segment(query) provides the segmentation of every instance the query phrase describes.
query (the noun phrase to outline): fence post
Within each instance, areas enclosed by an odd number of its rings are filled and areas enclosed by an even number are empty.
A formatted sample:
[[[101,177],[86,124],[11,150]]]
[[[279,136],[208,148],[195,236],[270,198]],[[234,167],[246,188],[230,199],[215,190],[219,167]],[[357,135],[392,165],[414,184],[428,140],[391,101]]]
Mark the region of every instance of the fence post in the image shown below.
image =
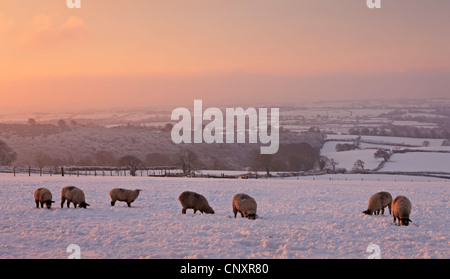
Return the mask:
[[[31,167],[29,165],[28,171],[30,177],[31,175]]]
[[[61,167],[61,172],[63,178],[64,176],[64,167]]]
[[[16,175],[15,166],[13,166],[13,168],[14,178]]]

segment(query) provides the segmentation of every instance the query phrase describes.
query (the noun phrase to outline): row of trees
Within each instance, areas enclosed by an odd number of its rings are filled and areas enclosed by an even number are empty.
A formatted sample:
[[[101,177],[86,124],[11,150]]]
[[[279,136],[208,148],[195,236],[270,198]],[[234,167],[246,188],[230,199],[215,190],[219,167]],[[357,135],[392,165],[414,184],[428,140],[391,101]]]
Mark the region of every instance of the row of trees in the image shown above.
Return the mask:
[[[385,127],[377,128],[376,127],[372,128],[363,127],[363,128],[358,127],[356,128],[350,128],[348,133],[351,135],[382,136],[404,137],[419,138],[450,138],[450,132],[444,129],[440,128],[422,128],[411,126],[402,126],[386,125]]]
[[[127,155],[117,158],[112,152],[104,150],[96,152],[94,155],[83,158],[76,162],[72,157],[65,159],[53,158],[44,152],[40,152],[35,155],[31,165],[39,168],[50,167],[54,167],[63,165],[86,166],[127,167],[133,176],[137,170],[152,167],[178,167],[182,170],[184,175],[191,175],[195,170],[202,169],[214,169],[225,165],[220,163],[220,158],[210,157],[206,158],[202,158],[195,152],[188,148],[183,148],[173,154],[152,153],[146,154],[144,161],[133,155]],[[319,165],[320,157],[319,150],[306,143],[298,143],[294,144],[282,144],[276,154],[260,154],[258,148],[249,153],[250,159],[250,169],[254,171],[264,171],[269,176],[272,171],[305,171],[313,169]],[[4,142],[0,140],[0,165],[10,165],[17,159],[17,154]]]

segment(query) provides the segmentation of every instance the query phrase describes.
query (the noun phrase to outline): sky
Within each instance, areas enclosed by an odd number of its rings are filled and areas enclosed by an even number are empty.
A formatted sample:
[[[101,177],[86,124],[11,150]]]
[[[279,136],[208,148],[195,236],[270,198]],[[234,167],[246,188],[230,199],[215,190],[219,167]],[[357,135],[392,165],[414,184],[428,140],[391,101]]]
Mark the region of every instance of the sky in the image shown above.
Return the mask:
[[[24,111],[62,111],[127,107],[149,107],[157,105],[193,104],[193,99],[201,99],[206,103],[217,104],[226,103],[243,104],[262,103],[273,104],[320,100],[379,98],[417,98],[450,97],[450,0],[381,0],[381,9],[368,9],[365,0],[214,0],[81,0],[81,9],[68,9],[65,0],[0,0],[0,109]]]

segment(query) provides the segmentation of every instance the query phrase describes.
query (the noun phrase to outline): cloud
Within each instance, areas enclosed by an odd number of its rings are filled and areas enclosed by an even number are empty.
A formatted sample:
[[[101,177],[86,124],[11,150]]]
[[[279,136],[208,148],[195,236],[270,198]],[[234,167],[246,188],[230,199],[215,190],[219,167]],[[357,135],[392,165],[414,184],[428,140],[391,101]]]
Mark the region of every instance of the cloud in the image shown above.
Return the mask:
[[[84,21],[80,18],[76,16],[71,16],[61,24],[59,26],[55,26],[51,17],[45,14],[37,14],[22,32],[18,36],[18,44],[23,47],[34,47],[41,46],[48,47],[54,45],[59,45],[62,43],[79,39],[84,35]]]

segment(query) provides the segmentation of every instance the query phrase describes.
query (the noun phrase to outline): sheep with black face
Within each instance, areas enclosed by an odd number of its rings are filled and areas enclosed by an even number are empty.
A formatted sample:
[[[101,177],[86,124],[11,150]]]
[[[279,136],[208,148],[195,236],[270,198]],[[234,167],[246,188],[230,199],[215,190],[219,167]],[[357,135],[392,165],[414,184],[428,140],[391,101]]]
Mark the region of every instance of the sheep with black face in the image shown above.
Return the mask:
[[[367,210],[363,211],[362,213],[369,215],[373,214],[377,215],[381,212],[382,215],[384,215],[384,208],[387,206],[389,210],[389,214],[391,214],[392,197],[390,193],[386,192],[379,192],[375,194],[370,197],[369,202]]]
[[[195,192],[188,191],[184,191],[179,197],[179,200],[182,206],[182,214],[186,214],[186,210],[189,209],[193,209],[195,214],[197,210],[201,212],[202,213],[210,214],[214,214],[215,213],[204,196]]]
[[[43,208],[44,203],[48,209],[51,209],[51,206],[54,201],[52,201],[52,196],[51,191],[45,188],[39,188],[35,190],[34,194],[34,198],[36,205],[37,209],[38,208],[40,203],[40,207]]]
[[[80,189],[74,186],[64,186],[61,192],[61,208],[63,208],[63,204],[67,199],[67,207],[70,208],[70,202],[72,202],[73,203],[75,208],[76,208],[78,204],[80,208],[85,208],[90,205],[86,203],[85,199],[85,195],[83,191]]]
[[[234,196],[233,199],[232,203],[233,211],[235,218],[236,218],[237,213],[240,212],[241,216],[250,219],[256,219],[257,217],[256,213],[257,209],[257,204],[255,200],[255,199],[248,195],[243,193],[239,193]]]
[[[408,226],[410,221],[411,222],[412,222],[409,218],[411,212],[412,206],[410,201],[407,197],[403,196],[398,196],[394,199],[393,204],[393,220],[395,225],[397,220],[398,220],[398,225]]]

